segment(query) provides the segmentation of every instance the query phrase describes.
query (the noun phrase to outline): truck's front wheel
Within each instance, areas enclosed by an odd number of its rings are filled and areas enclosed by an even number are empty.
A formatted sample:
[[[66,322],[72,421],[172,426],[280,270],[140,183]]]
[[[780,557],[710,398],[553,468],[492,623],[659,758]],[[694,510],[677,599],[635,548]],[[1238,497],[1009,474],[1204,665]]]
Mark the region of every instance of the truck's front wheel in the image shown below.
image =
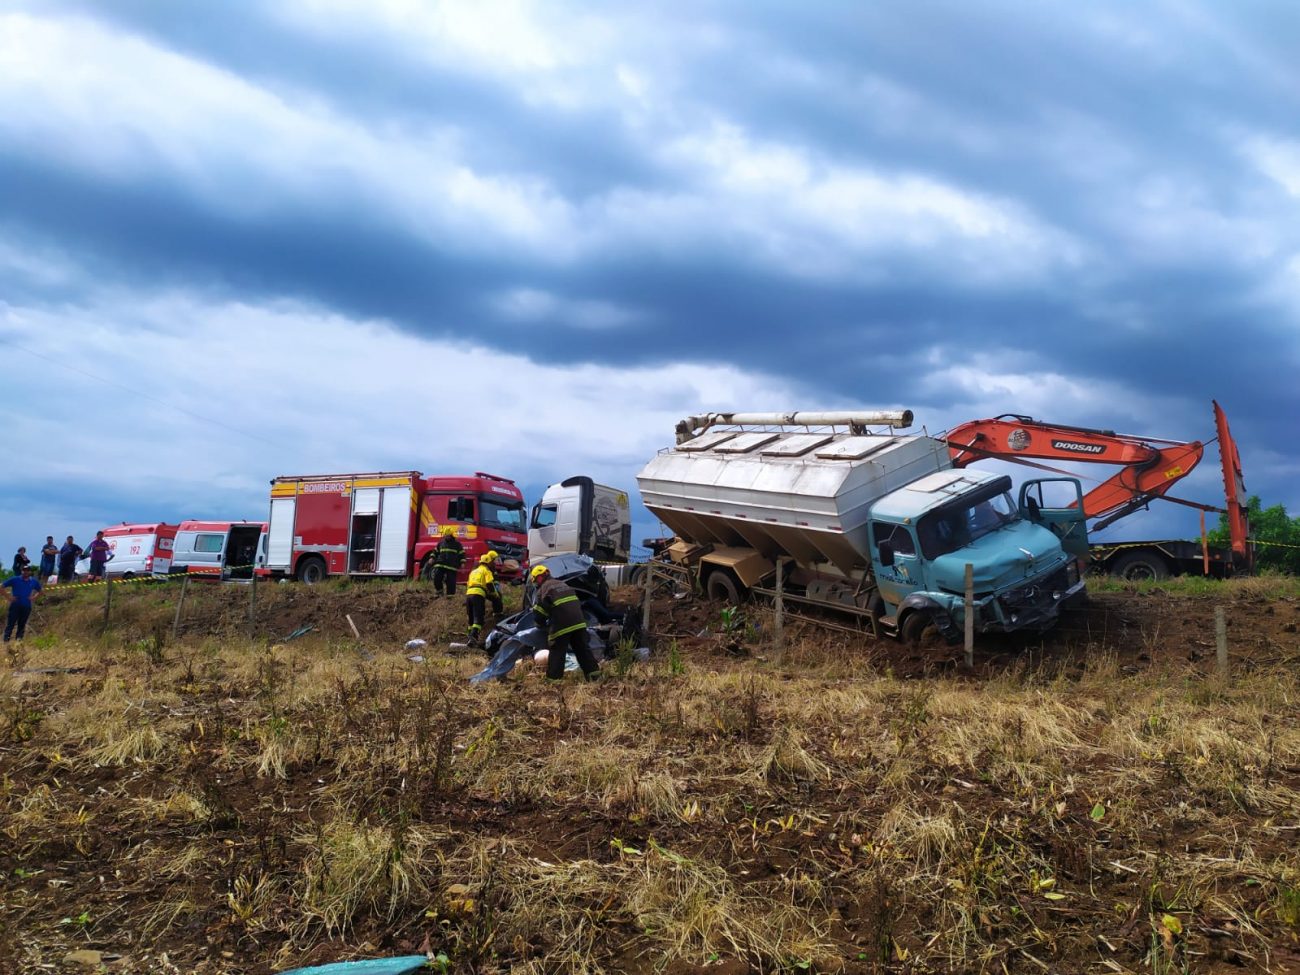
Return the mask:
[[[297,571],[297,580],[306,584],[315,584],[324,581],[328,574],[324,561],[318,557],[309,557],[300,561]]]
[[[933,616],[925,610],[914,610],[905,617],[900,626],[899,635],[900,641],[909,646],[918,647],[929,637],[935,633],[935,628]]]
[[[419,575],[421,579],[427,582],[432,582],[435,571],[435,559],[431,556],[427,556],[421,564]]]
[[[706,582],[706,594],[709,599],[723,602],[733,605],[739,605],[742,601],[740,585],[726,569],[714,569],[708,576]]]

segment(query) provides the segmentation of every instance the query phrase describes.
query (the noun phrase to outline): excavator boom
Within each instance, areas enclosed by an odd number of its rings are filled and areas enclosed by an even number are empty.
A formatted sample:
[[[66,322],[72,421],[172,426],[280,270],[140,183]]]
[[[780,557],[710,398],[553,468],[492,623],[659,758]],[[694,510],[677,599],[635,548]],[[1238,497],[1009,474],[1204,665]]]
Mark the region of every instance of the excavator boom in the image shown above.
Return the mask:
[[[1086,517],[1096,520],[1093,529],[1100,529],[1160,498],[1206,511],[1227,512],[1234,554],[1249,565],[1251,555],[1240,457],[1223,412],[1216,401],[1214,410],[1225,484],[1225,508],[1174,498],[1168,493],[1173,486],[1193,471],[1202,459],[1205,445],[1199,441],[1185,442],[1144,438],[1112,431],[1047,423],[1029,417],[1011,414],[961,424],[944,435],[956,468],[990,458],[1044,467],[1034,461],[1080,462],[1116,465],[1121,469],[1084,495],[1081,503]]]
[[[1157,445],[1132,436],[1104,430],[1048,424],[1025,416],[1005,415],[992,419],[968,422],[949,431],[946,436],[954,465],[960,468],[987,457],[1018,462],[1025,458],[1120,465],[1122,469],[1087,493],[1082,500],[1085,516],[1108,523],[1164,495],[1199,464],[1205,447],[1199,442],[1159,441]]]

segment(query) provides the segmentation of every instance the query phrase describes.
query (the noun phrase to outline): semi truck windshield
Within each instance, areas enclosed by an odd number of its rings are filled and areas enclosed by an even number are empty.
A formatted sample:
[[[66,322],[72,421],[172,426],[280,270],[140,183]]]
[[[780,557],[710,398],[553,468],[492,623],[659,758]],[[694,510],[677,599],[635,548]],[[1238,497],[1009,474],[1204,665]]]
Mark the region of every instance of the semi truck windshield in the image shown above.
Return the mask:
[[[1009,494],[1003,492],[966,505],[947,506],[923,516],[918,525],[918,535],[923,553],[927,559],[932,559],[952,552],[1016,520],[1018,512]]]
[[[519,501],[503,502],[483,495],[480,499],[480,524],[486,527],[496,528],[501,530],[522,533],[526,531],[526,513],[523,503]]]

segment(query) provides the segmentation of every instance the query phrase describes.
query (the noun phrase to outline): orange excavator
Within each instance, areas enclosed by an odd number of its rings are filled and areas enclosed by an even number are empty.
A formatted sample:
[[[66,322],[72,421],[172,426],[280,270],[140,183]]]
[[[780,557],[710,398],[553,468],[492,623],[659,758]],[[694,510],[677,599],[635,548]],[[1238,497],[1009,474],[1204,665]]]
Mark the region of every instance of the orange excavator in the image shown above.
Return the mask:
[[[1214,401],[1214,414],[1224,482],[1225,505],[1221,507],[1174,497],[1168,491],[1202,460],[1205,444],[1137,437],[1112,431],[1054,424],[1012,414],[960,424],[943,435],[957,468],[988,458],[1014,462],[1070,476],[1068,472],[1036,462],[1044,460],[1119,465],[1120,470],[1084,495],[1080,503],[1094,530],[1102,529],[1159,499],[1201,510],[1201,541],[1167,540],[1091,545],[1093,567],[1131,579],[1156,578],[1191,572],[1223,576],[1253,568],[1244,480],[1239,453],[1222,408]],[[1230,550],[1213,549],[1206,543],[1205,512],[1226,513],[1231,541]]]

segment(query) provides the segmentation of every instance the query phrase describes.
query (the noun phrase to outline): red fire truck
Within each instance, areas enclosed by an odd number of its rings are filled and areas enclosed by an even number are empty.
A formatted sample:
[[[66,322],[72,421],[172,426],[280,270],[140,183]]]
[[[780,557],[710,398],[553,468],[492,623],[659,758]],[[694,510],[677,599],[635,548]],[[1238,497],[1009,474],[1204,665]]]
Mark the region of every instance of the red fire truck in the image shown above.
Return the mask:
[[[492,548],[502,556],[497,575],[507,582],[521,578],[527,564],[526,515],[522,494],[512,480],[489,474],[427,476],[415,471],[279,477],[271,481],[271,502],[264,563],[258,574],[316,583],[331,575],[367,577],[430,577],[433,553],[443,524],[453,526],[467,554],[461,574],[462,581],[481,555]]]

